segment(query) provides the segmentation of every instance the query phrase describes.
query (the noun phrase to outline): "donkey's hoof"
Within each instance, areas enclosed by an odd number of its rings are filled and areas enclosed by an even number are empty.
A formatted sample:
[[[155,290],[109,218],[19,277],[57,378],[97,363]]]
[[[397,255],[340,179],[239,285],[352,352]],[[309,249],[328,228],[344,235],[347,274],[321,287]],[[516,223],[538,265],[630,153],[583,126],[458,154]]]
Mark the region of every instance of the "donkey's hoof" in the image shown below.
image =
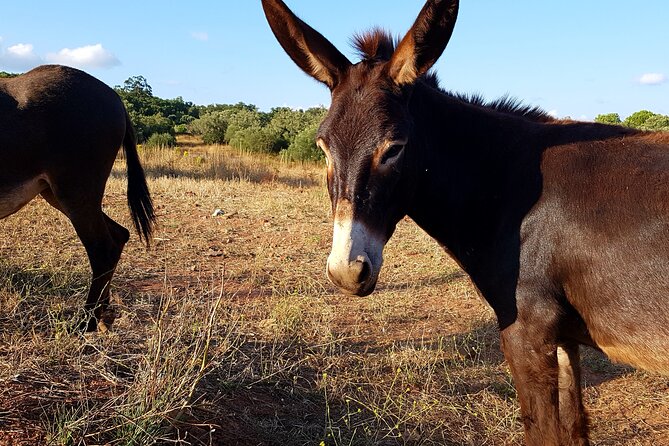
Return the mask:
[[[106,332],[111,330],[117,316],[113,308],[108,308],[103,311],[100,317],[97,322],[98,326],[97,328],[99,332]]]

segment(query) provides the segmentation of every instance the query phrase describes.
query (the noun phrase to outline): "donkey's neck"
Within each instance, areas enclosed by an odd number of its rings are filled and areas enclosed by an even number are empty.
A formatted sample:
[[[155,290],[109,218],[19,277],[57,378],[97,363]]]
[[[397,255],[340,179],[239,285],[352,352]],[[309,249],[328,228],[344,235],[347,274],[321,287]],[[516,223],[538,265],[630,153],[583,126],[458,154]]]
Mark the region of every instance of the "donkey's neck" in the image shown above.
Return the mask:
[[[511,265],[517,261],[521,222],[540,197],[542,188],[541,160],[543,152],[552,147],[567,144],[628,136],[639,133],[635,130],[601,124],[559,121],[544,123],[510,113],[500,112],[443,94],[425,85],[417,85],[410,104],[415,126],[412,138],[412,150],[416,152],[415,186],[407,213],[420,226],[446,248],[472,277],[476,283],[476,272],[485,272],[484,277],[490,277],[491,268],[503,275],[499,265]],[[486,284],[478,283],[479,288],[484,288]]]
[[[441,244],[445,246],[471,276],[486,263],[495,261],[492,251],[507,242],[499,236],[516,232],[511,228],[518,227],[523,217],[539,197],[541,188],[540,161],[543,148],[537,141],[542,129],[542,124],[517,116],[498,112],[441,94],[426,86],[418,86],[410,102],[415,124],[414,134],[415,149],[418,153],[415,196],[407,214]]]

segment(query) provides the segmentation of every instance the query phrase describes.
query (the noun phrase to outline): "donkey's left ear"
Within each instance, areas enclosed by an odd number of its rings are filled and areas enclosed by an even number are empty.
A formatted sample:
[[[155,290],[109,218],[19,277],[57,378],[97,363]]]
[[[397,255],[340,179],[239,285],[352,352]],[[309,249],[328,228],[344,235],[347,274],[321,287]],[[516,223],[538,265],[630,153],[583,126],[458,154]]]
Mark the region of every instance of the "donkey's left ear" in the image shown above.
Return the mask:
[[[387,66],[388,73],[397,85],[402,86],[413,84],[417,79],[428,71],[444,51],[453,31],[457,17],[459,4],[458,0],[428,0],[418,16],[412,27],[397,47]]]
[[[350,67],[351,63],[335,46],[319,33],[296,16],[285,4],[282,0],[262,0],[262,5],[267,19],[272,30],[282,47],[291,58],[302,70],[319,81],[326,84],[332,90],[337,86],[346,70]]]

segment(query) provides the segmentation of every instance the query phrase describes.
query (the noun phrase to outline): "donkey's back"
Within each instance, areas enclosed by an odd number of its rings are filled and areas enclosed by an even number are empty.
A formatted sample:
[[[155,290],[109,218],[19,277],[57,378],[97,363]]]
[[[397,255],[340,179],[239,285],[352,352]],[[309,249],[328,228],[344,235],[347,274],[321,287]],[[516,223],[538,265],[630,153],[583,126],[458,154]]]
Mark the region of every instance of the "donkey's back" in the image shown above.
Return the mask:
[[[7,176],[12,174],[30,176],[46,167],[76,162],[75,157],[109,158],[110,154],[114,157],[124,138],[127,123],[124,106],[116,93],[101,81],[77,69],[54,65],[44,65],[15,78],[3,79],[0,83],[0,146],[0,185],[12,181]]]

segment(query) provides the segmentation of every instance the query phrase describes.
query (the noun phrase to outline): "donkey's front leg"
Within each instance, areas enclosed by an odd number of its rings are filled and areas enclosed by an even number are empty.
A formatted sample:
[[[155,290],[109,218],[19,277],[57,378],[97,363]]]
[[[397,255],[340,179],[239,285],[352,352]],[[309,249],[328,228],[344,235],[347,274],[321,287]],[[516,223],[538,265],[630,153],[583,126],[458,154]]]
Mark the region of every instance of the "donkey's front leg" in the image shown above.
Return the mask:
[[[515,322],[501,331],[502,348],[512,373],[520,404],[525,431],[525,443],[529,446],[560,446],[559,402],[557,344],[549,335],[551,331],[537,318],[523,318],[519,317]]]
[[[559,409],[561,429],[561,443],[564,445],[585,446],[589,445],[588,436],[588,419],[582,401],[580,367],[579,345],[575,343],[568,343],[558,346],[557,354],[559,369]]]

